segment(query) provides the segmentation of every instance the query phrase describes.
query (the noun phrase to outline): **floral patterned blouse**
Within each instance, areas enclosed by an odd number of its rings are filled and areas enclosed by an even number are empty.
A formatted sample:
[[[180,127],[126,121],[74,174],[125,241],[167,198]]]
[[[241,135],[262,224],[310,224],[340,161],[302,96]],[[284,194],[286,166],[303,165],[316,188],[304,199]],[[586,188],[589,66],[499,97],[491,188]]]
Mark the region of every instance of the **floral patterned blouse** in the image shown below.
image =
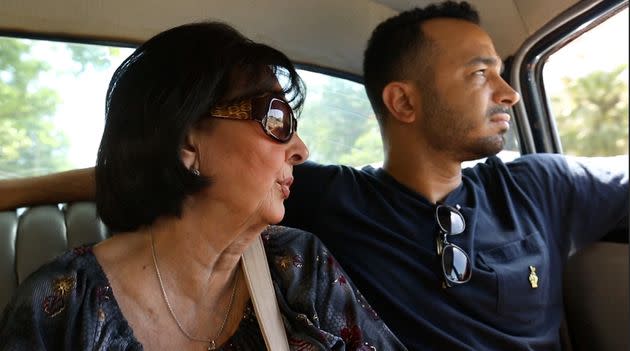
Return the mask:
[[[262,234],[275,288],[291,350],[406,350],[403,346],[373,310],[324,246],[312,234],[290,228],[272,226]],[[135,338],[113,295],[105,274],[92,252],[92,246],[84,246],[67,252],[38,270],[22,283],[0,319],[0,350],[143,350],[142,346]],[[265,345],[250,301],[237,331],[219,350],[265,350]]]

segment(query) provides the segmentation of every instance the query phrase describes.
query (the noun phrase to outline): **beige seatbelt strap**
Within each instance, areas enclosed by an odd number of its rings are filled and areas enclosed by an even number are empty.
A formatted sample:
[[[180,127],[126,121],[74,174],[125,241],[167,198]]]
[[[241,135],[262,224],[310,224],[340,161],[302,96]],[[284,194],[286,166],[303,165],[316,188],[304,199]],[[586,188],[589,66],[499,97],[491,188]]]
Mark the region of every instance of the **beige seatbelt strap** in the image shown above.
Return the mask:
[[[242,265],[248,287],[258,322],[268,350],[273,351],[289,351],[288,342],[277,301],[262,240],[259,235],[242,255]]]

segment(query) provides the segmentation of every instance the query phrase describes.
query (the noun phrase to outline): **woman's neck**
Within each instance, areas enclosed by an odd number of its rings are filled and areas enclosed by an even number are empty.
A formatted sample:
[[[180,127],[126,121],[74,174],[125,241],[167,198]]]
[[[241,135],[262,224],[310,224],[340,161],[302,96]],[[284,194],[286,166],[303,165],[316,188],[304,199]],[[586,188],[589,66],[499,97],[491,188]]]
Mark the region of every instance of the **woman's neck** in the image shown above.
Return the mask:
[[[241,255],[249,245],[265,228],[266,224],[251,225],[233,216],[216,215],[220,211],[189,211],[185,209],[180,218],[173,217],[158,220],[152,225],[142,230],[148,242],[153,239],[160,266],[166,275],[172,274],[177,277],[178,289],[188,298],[198,301],[213,301],[217,294],[222,295],[231,285],[235,273],[239,268]]]
[[[249,297],[247,286],[240,267],[240,256],[252,240],[264,230],[265,225],[235,225],[231,223],[246,223],[235,218],[219,218],[210,212],[203,215],[185,211],[180,218],[160,219],[150,226],[133,233],[121,233],[94,248],[97,259],[110,279],[115,297],[138,338],[143,344],[149,344],[153,341],[186,347],[187,338],[180,332],[172,314],[176,316],[183,328],[192,335],[211,338],[215,338],[226,318],[224,329],[216,343],[223,343],[238,327]],[[156,330],[170,330],[171,339],[165,341]],[[152,329],[144,330],[150,324]],[[162,281],[157,277],[158,270]],[[232,299],[232,307],[228,308]]]

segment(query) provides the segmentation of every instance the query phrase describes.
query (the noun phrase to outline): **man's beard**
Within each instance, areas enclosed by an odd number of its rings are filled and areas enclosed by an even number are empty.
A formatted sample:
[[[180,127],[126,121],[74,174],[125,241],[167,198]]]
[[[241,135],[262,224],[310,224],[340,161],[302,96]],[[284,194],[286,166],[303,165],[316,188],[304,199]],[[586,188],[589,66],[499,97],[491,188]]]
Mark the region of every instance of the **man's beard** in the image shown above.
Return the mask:
[[[432,146],[438,150],[446,150],[453,153],[453,156],[463,162],[478,159],[495,155],[501,151],[505,144],[505,134],[507,130],[502,131],[501,133],[471,140],[470,141],[468,136],[475,127],[474,122],[463,120],[459,117],[461,114],[455,111],[438,96],[431,88],[422,90],[422,95],[423,117],[425,121],[423,128],[427,129],[423,131]],[[499,112],[508,112],[505,108],[499,106],[489,109],[486,114],[487,118]]]
[[[473,143],[469,146],[470,152],[470,156],[466,157],[466,159],[461,161],[468,161],[493,156],[497,154],[502,151],[505,144],[505,131],[500,134],[478,139]]]

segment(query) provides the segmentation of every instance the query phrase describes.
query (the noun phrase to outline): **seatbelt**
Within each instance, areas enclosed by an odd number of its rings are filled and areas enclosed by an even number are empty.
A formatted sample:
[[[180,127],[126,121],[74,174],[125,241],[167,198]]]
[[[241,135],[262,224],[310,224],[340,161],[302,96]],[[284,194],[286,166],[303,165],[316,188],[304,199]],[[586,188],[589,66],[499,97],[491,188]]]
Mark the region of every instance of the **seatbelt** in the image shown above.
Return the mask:
[[[275,351],[289,351],[288,340],[278,305],[261,236],[258,236],[246,250],[242,256],[242,265],[245,277],[258,322],[268,350]]]

